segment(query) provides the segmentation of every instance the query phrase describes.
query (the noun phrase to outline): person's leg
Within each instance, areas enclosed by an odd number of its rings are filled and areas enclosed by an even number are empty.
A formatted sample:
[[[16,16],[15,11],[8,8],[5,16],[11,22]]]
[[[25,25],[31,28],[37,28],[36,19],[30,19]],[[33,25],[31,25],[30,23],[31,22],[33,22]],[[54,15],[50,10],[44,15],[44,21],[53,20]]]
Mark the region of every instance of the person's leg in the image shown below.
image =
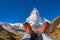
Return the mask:
[[[38,35],[35,33],[31,33],[31,39],[29,40],[38,40],[37,37],[38,39]]]
[[[30,34],[25,34],[23,38],[20,40],[30,40],[31,36]]]
[[[39,40],[37,39],[38,35],[34,33],[28,33],[30,34],[25,34],[23,38],[20,40]]]
[[[26,34],[24,36],[21,40],[33,40],[34,38],[34,33],[30,25],[29,26],[29,22],[28,24],[27,22],[23,24],[23,26],[25,30]]]
[[[38,40],[43,40],[43,38],[42,34],[38,34]]]
[[[53,39],[49,37],[46,33],[42,33],[43,39],[44,40],[51,40]]]
[[[48,35],[44,33],[46,29],[49,25],[49,23],[47,22],[43,24],[39,30],[38,34],[41,34],[39,36],[43,38],[43,40],[52,40]]]

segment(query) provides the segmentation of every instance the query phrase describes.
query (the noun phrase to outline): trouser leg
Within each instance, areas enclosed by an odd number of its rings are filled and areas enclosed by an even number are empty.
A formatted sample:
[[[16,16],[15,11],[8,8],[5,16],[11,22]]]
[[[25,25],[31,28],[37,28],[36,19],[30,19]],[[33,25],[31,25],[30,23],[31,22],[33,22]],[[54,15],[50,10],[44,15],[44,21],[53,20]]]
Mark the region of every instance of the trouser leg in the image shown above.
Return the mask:
[[[43,40],[42,34],[38,34],[38,40]]]
[[[25,34],[23,38],[20,40],[30,40],[31,36],[30,34]]]
[[[51,40],[53,39],[49,37],[46,33],[42,33],[43,39],[44,40]]]

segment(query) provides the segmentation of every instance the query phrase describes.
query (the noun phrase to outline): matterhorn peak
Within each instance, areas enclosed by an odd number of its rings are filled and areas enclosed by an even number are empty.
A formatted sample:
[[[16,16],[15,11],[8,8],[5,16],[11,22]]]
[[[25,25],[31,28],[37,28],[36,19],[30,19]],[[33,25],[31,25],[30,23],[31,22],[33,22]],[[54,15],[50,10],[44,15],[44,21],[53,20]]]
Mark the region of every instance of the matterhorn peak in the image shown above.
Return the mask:
[[[26,20],[26,22],[27,22],[31,23],[29,22],[33,23],[32,22],[40,24],[44,23],[44,22],[43,18],[39,15],[39,11],[34,7],[30,15]]]
[[[39,15],[39,14],[38,10],[34,7],[31,13],[31,15]]]

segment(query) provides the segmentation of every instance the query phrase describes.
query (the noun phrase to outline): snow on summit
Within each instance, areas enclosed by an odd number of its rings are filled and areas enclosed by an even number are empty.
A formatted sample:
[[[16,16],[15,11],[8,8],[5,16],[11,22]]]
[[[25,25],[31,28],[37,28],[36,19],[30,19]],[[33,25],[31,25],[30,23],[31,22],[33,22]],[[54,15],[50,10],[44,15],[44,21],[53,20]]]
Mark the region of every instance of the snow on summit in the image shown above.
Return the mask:
[[[48,20],[44,18],[40,16],[38,10],[35,8],[34,7],[30,15],[26,20],[26,22],[29,22],[32,26],[33,22],[40,24],[40,25],[44,23],[45,21],[46,23],[46,20],[49,22],[51,21],[48,21]]]

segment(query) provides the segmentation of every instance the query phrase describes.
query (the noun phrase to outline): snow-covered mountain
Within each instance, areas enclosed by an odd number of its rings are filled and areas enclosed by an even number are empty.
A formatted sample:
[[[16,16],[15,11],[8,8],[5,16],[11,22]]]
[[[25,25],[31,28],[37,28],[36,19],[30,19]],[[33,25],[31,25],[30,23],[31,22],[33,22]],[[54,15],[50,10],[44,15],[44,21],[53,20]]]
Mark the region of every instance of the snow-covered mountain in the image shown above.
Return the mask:
[[[37,9],[35,8],[34,8],[31,13],[30,15],[26,20],[26,22],[28,22],[33,25],[32,23],[35,22],[36,23],[40,23],[40,24],[44,23],[44,19],[40,16],[39,17],[39,13]]]
[[[45,18],[40,16],[38,10],[35,8],[34,7],[29,17],[27,17],[26,22],[28,22],[32,27],[33,28],[37,28],[43,24],[43,23],[47,21],[48,22],[50,23],[50,21]],[[3,26],[5,29],[10,30],[14,30],[12,29],[19,31],[24,31],[23,27],[23,23],[16,23],[12,24],[12,23],[0,22],[0,26]]]
[[[49,22],[50,24],[50,21],[43,17],[41,17],[37,9],[35,8],[34,7],[30,15],[26,20],[26,22],[28,22],[31,26],[33,29],[39,29],[37,28],[41,27],[41,25],[45,22]]]
[[[35,8],[34,7],[29,17],[27,17],[26,22],[28,22],[31,26],[34,31],[36,31],[36,28],[37,30],[40,26],[41,28],[41,25],[45,22],[49,22],[50,24],[50,21],[45,18],[40,16],[38,10]],[[12,24],[12,23],[0,22],[0,26],[2,26],[2,27],[10,32],[16,33],[19,32],[17,33],[22,33],[22,35],[24,31],[23,27],[23,23],[16,23]],[[47,39],[48,40],[47,38],[49,37],[47,35],[43,33],[42,35],[45,39],[44,40],[46,40]]]

